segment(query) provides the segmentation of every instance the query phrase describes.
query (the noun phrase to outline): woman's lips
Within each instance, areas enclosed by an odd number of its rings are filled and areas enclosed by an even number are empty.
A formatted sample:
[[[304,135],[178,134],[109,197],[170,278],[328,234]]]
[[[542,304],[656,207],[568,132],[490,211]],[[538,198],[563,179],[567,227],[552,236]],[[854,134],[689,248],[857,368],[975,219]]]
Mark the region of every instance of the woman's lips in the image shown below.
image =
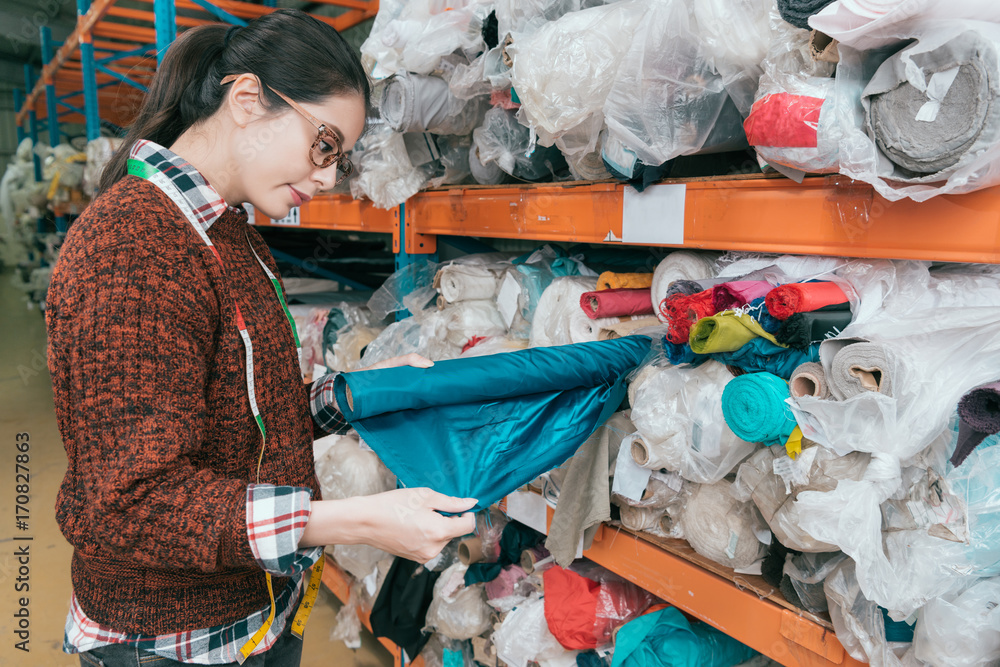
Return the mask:
[[[295,204],[295,206],[300,206],[305,203],[311,200],[310,196],[298,190],[291,186],[289,186],[290,191],[291,190]]]

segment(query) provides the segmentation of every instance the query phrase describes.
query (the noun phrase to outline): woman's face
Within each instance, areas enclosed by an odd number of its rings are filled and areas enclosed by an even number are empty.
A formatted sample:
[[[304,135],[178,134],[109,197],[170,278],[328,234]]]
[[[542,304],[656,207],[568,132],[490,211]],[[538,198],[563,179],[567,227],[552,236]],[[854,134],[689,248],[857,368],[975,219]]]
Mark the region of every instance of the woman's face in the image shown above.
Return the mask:
[[[286,216],[292,208],[305,203],[322,190],[329,190],[335,185],[338,172],[335,163],[325,168],[316,167],[310,157],[311,148],[317,136],[317,129],[308,119],[295,110],[286,107],[278,113],[268,115],[250,124],[242,134],[234,151],[236,161],[240,164],[242,197],[265,216],[276,219]],[[352,148],[363,130],[365,121],[365,105],[360,95],[335,95],[319,103],[300,103],[301,107],[341,138],[343,151],[347,152]]]

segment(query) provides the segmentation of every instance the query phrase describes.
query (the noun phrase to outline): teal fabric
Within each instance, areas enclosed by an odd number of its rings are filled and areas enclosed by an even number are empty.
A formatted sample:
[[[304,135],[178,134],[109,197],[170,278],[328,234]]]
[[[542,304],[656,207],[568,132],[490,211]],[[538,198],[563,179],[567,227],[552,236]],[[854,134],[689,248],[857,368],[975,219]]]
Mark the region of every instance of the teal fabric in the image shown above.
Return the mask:
[[[726,385],[722,395],[722,408],[724,417],[731,430],[740,438],[747,441],[768,444],[784,444],[796,426],[796,421],[790,407],[785,401],[789,396],[789,387],[786,381],[772,374],[763,372],[742,375],[733,379]]]
[[[701,622],[692,623],[673,606],[660,611],[642,616],[622,626],[616,636],[612,667],[731,667],[747,661],[756,656],[757,652],[709,625]]]
[[[651,339],[643,336],[630,336],[615,340],[526,350],[504,354],[440,361],[428,369],[405,367],[340,374],[335,381],[335,395],[341,411],[404,487],[427,486],[447,495],[478,498],[477,509],[483,509],[541,474],[562,464],[620,405],[626,393],[625,379],[650,353]],[[354,406],[348,406],[346,389],[350,388]]]
[[[778,346],[763,338],[755,338],[736,351],[723,353],[715,353],[708,356],[724,364],[737,367],[751,373],[762,372],[767,372],[787,380],[798,366],[808,361],[819,361],[819,345],[812,345],[805,351]]]

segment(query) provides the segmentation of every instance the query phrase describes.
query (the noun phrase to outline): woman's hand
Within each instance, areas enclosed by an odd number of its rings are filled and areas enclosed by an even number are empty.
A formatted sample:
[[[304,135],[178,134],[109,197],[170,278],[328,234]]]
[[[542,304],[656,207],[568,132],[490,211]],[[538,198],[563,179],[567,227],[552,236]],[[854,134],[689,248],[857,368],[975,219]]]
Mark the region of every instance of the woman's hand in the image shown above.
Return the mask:
[[[434,362],[416,353],[411,353],[404,355],[395,357],[379,362],[368,367],[357,369],[358,370],[373,370],[397,367],[406,365],[419,368],[428,368],[433,366]]]
[[[338,500],[313,502],[312,515],[300,541],[300,547],[321,546],[332,544],[367,544],[399,556],[422,563],[433,559],[452,539],[475,531],[475,516],[467,511],[476,505],[477,500],[450,497],[426,488],[396,490],[374,495]],[[458,516],[443,517],[439,511],[455,514],[465,512]]]

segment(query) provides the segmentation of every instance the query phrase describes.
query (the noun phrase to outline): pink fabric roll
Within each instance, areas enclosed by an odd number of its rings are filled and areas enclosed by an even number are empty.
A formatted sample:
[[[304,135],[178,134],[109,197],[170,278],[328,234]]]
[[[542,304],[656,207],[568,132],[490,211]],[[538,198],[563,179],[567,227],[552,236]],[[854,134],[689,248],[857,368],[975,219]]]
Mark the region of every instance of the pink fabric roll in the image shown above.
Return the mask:
[[[717,312],[743,307],[754,300],[765,295],[774,287],[766,281],[733,281],[720,284],[713,287],[713,303]]]
[[[581,295],[580,304],[585,314],[592,319],[652,314],[651,289],[647,288],[632,289],[622,288],[588,292]]]

